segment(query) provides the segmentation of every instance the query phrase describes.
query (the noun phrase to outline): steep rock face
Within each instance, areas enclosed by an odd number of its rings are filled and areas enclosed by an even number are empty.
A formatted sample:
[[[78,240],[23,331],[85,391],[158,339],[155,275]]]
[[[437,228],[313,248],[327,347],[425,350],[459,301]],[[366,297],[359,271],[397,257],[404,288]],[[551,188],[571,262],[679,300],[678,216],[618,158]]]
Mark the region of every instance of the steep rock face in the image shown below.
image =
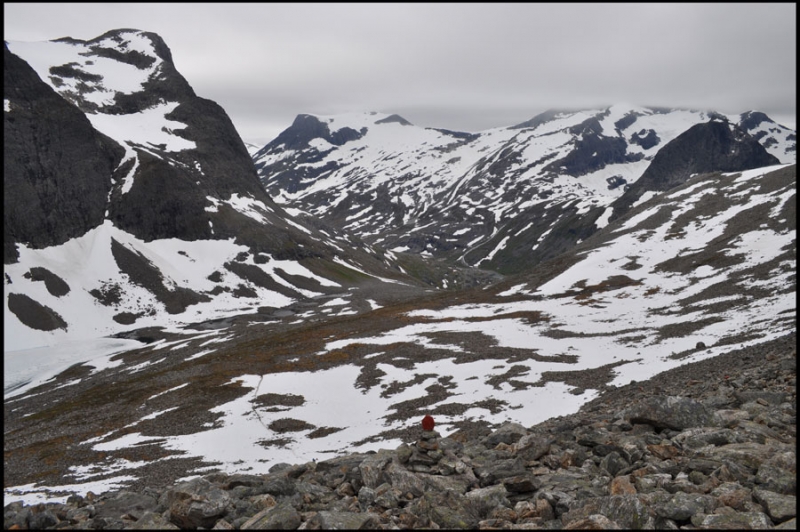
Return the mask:
[[[727,172],[739,171],[779,164],[779,160],[768,152],[755,138],[749,135],[741,128],[725,120],[713,120],[706,123],[695,125],[660,150],[644,173],[613,205],[612,220],[621,216],[647,191],[662,192],[684,183],[691,175],[716,171]]]
[[[4,264],[17,260],[16,242],[25,242],[37,247],[60,244],[102,223],[113,174],[124,154],[124,149],[112,140],[94,129],[85,115],[43,83],[31,67],[4,46],[4,97],[7,103],[4,115]]]
[[[54,89],[62,98],[51,95],[49,104],[63,110],[58,116],[60,126],[48,129],[49,137],[33,139],[8,128],[9,117],[15,117],[16,95],[10,97],[12,113],[7,113],[6,137],[22,151],[60,150],[66,139],[111,136],[118,145],[111,158],[100,141],[93,141],[98,147],[76,146],[72,153],[81,155],[82,165],[96,165],[108,160],[97,172],[104,181],[101,186],[84,186],[89,192],[76,199],[61,193],[47,212],[74,211],[85,213],[86,220],[73,230],[70,225],[54,233],[38,221],[41,237],[19,237],[33,246],[44,246],[77,236],[109,219],[118,227],[146,241],[163,238],[228,238],[232,235],[215,233],[213,203],[209,198],[225,201],[235,193],[271,208],[272,202],[260,184],[248,152],[224,111],[215,103],[197,96],[188,83],[175,69],[169,48],[157,34],[124,29],[111,31],[88,41],[66,38],[44,43],[9,43],[11,50],[29,62],[43,83],[28,69],[33,78],[18,92],[51,93]],[[17,181],[28,180],[23,175],[29,157],[20,156],[12,169]],[[14,198],[20,209],[29,210],[30,196]],[[91,174],[78,167],[73,174],[81,176],[80,184]],[[79,136],[72,133],[75,128],[85,129]],[[29,85],[38,83],[39,87],[32,92]],[[28,219],[45,218],[34,213]],[[249,223],[244,217],[238,225]]]

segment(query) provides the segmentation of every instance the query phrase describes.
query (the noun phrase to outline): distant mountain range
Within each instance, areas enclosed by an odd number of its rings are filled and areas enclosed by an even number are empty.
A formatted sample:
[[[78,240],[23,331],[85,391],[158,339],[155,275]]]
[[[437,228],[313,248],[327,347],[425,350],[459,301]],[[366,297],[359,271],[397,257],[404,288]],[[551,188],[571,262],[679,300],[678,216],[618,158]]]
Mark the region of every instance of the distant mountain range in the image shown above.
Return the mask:
[[[604,109],[573,111],[548,111],[520,124],[473,134],[414,126],[398,115],[371,113],[324,117],[299,115],[291,126],[253,156],[263,185],[279,204],[302,210],[392,251],[427,255],[506,273],[519,273],[568,249],[618,217],[638,201],[686,181],[693,174],[717,170],[734,171],[796,160],[796,134],[757,111],[734,116],[690,110],[649,108],[618,105]]]

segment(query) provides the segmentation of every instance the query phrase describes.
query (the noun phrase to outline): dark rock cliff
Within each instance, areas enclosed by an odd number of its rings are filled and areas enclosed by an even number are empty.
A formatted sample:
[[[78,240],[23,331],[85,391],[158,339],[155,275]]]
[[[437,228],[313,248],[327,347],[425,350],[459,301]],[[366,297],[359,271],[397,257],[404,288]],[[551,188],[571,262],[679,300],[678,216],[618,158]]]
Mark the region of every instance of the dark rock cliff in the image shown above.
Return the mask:
[[[146,241],[162,238],[198,239],[239,237],[246,244],[272,241],[270,247],[284,248],[291,232],[267,226],[248,227],[260,223],[243,215],[207,211],[210,197],[223,201],[235,194],[263,203],[269,210],[276,207],[259,181],[249,153],[224,110],[214,102],[198,97],[174,66],[170,50],[158,35],[136,30],[114,30],[87,41],[65,38],[57,41],[85,48],[79,55],[88,58],[83,66],[73,63],[52,66],[47,74],[58,90],[45,83],[25,61],[5,48],[5,98],[8,102],[5,115],[4,202],[4,262],[17,261],[16,242],[39,248],[60,244],[102,224],[107,217],[116,226]],[[169,151],[166,145],[141,145],[126,140],[129,151],[94,128],[86,113],[123,116],[149,111],[166,102],[177,104],[164,118],[186,125],[169,133],[195,143],[195,148]],[[99,104],[91,95],[95,90],[114,91],[98,72],[89,72],[96,58],[109,59],[143,69],[158,65],[139,90],[126,94],[119,90],[111,103]],[[144,52],[126,45],[132,33],[149,41],[151,47]],[[134,165],[130,150],[134,151],[138,160],[131,189],[123,192],[123,183]],[[80,81],[77,92],[58,84],[69,78]],[[274,234],[257,236],[260,231]]]
[[[102,223],[113,174],[124,154],[123,147],[95,130],[82,112],[57,94],[43,82],[29,65],[4,47],[4,96],[10,108],[4,115],[4,264],[15,262],[18,256],[16,243],[26,243],[36,248],[60,244]]]
[[[781,163],[778,159],[768,153],[758,141],[736,125],[720,120],[712,120],[706,123],[695,125],[666,145],[657,153],[652,162],[638,180],[619,198],[612,205],[614,211],[610,219],[613,220],[621,216],[647,191],[666,191],[685,182],[691,175],[716,171],[727,172],[735,172]]]

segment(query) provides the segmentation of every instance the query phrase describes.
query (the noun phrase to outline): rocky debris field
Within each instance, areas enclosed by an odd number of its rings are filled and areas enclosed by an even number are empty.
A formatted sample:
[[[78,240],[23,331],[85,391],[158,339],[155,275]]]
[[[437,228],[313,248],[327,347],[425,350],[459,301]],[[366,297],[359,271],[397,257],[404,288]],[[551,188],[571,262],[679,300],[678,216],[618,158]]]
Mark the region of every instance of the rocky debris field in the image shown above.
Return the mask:
[[[466,528],[497,529],[796,529],[796,333],[782,338],[676,368],[647,381],[610,389],[573,415],[554,418],[531,428],[508,422],[495,429],[460,430],[445,437],[420,425],[412,440],[392,450],[347,455],[320,462],[275,465],[267,475],[213,473],[168,487],[71,496],[65,503],[42,503],[30,507],[14,501],[4,507],[4,529],[347,529]]]

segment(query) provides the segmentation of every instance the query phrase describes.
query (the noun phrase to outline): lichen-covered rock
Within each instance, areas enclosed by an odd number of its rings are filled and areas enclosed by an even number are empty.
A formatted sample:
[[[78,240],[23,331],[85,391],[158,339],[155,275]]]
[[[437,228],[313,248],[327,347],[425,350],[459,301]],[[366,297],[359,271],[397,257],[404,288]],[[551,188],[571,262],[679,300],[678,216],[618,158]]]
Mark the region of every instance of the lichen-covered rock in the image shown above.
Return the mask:
[[[321,511],[308,521],[310,528],[317,528],[327,530],[355,530],[376,528],[380,522],[376,514],[366,513],[333,512],[327,511]]]
[[[702,403],[686,397],[668,396],[656,396],[647,398],[630,407],[626,413],[626,417],[632,424],[641,423],[651,425],[657,428],[667,428],[675,430],[683,430],[688,428],[710,426],[714,423],[715,419],[712,413]]]
[[[635,495],[620,495],[616,496],[596,497],[575,501],[569,505],[569,511],[562,516],[562,521],[565,525],[573,521],[586,518],[594,514],[600,514],[619,524],[622,528],[640,530],[645,528],[652,523],[652,518],[648,509]]]
[[[687,521],[694,515],[701,513],[710,514],[716,508],[717,504],[713,497],[705,495],[678,492],[668,501],[654,505],[654,511],[658,516],[677,521]]]
[[[502,425],[497,429],[483,439],[483,443],[489,448],[495,448],[500,442],[508,445],[514,444],[527,434],[527,429],[518,423],[508,422]]]
[[[299,513],[292,505],[287,502],[282,502],[273,507],[265,509],[261,511],[241,525],[241,529],[291,530],[297,529],[301,523],[301,518]]]
[[[796,496],[792,495],[785,495],[758,488],[753,489],[753,498],[763,506],[770,517],[777,522],[782,522],[792,518],[796,517]]]
[[[564,526],[562,530],[621,530],[622,528],[615,522],[600,514],[593,514],[588,517],[571,522]]]
[[[203,477],[179,484],[172,489],[167,491],[162,497],[169,507],[170,515],[170,522],[182,528],[195,528],[199,527],[210,528],[226,513],[231,502],[231,498],[227,492],[215,486]]]
[[[773,528],[773,524],[770,519],[766,514],[758,512],[731,512],[733,513],[715,514],[709,515],[699,514],[691,518],[691,524],[701,529],[727,529],[731,530],[740,529],[769,529]]]

